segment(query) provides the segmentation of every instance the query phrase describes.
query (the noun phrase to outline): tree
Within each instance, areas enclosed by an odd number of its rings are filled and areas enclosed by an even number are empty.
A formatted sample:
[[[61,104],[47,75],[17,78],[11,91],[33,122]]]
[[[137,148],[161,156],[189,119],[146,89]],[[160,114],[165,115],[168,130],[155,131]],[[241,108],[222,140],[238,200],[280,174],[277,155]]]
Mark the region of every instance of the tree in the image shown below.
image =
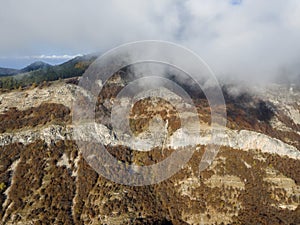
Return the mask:
[[[4,191],[2,190],[6,189],[6,186],[4,182],[0,183],[0,191]]]

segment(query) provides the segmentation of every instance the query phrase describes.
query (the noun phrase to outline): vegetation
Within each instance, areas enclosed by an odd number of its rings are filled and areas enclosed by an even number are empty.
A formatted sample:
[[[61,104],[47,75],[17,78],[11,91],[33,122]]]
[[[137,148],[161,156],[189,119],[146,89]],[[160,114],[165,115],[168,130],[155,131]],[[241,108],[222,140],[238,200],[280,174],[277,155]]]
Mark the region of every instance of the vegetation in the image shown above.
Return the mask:
[[[3,182],[1,182],[0,185],[0,192],[4,190],[6,187],[5,183]]]
[[[88,67],[96,58],[95,56],[84,56],[82,57],[77,57],[67,62],[57,66],[50,66],[28,72],[22,73],[12,76],[8,76],[0,77],[0,89],[4,89],[8,90],[17,89],[20,87],[26,87],[30,86],[35,83],[37,86],[45,81],[54,81],[60,79],[70,78],[80,76],[83,74]]]
[[[64,105],[52,103],[44,103],[37,107],[32,107],[28,109],[21,111],[16,108],[11,108],[3,114],[0,114],[0,118],[1,124],[0,129],[0,133],[8,132],[13,130],[18,129],[25,127],[34,127],[38,125],[42,125],[46,124],[50,122],[57,122],[55,123],[68,122],[70,119],[70,109]]]
[[[12,215],[18,215],[13,212],[18,211],[23,215],[29,220],[41,221],[34,224],[72,224],[71,205],[72,199],[74,198],[75,188],[74,177],[72,177],[67,168],[56,166],[56,162],[61,156],[63,152],[76,154],[76,148],[67,142],[59,142],[48,148],[46,144],[40,140],[29,145],[15,144],[9,146],[9,148],[4,147],[0,147],[0,164],[4,165],[0,170],[0,182],[6,182],[10,184],[9,201],[14,203],[10,207],[2,208],[5,200],[5,195],[0,192],[0,219],[5,225]],[[16,158],[20,159],[12,175],[8,169]],[[4,210],[8,213],[9,217],[3,219],[3,215]],[[15,221],[20,221],[22,217],[15,217]],[[69,148],[66,150],[66,145]],[[71,167],[74,168],[74,163]]]

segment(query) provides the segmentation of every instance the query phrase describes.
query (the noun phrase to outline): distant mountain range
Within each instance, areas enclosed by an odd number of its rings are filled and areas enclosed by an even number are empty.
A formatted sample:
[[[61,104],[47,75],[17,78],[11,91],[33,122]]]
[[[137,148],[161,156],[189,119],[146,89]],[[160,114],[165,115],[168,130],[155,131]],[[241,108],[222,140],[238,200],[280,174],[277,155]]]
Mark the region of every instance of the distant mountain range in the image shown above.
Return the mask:
[[[8,68],[4,68],[0,67],[0,77],[3,76],[9,76],[14,75],[20,72],[20,70]]]
[[[37,61],[33,63],[19,71],[22,73],[29,72],[41,69],[47,69],[53,66],[51,66],[51,65],[41,61]]]
[[[97,54],[88,54],[90,55],[79,56],[59,65],[55,65],[53,66],[44,62],[39,61],[35,62],[24,68],[19,70],[15,69],[7,68],[0,68],[0,88],[5,89],[14,89],[20,87],[24,87],[30,85],[34,83],[38,84],[44,81],[51,81],[68,78],[72,77],[81,76],[91,63],[97,58]]]
[[[0,76],[10,76],[18,74],[23,73],[29,72],[41,69],[46,69],[52,67],[51,65],[41,61],[37,61],[29,65],[22,69],[18,70],[19,69],[5,68],[1,68],[0,66]]]

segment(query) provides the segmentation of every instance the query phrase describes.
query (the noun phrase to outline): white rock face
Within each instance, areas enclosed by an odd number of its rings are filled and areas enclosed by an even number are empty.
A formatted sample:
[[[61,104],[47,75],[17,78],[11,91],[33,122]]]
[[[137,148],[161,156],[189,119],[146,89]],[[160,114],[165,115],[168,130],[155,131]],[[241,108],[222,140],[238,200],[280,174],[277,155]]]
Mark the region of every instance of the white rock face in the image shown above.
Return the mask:
[[[300,124],[300,111],[298,109],[297,110],[295,106],[291,106],[287,105],[285,106],[285,110],[288,116],[292,119],[295,124]]]
[[[273,84],[266,88],[260,89],[257,90],[259,97],[260,97],[266,101],[269,101],[274,104],[277,109],[278,110],[282,111],[288,117],[292,119],[295,124],[300,124],[300,101],[299,103],[300,96],[300,92],[298,91],[293,91],[293,87],[286,87],[279,85],[277,85]]]
[[[269,183],[276,188],[284,190],[287,197],[290,198],[293,196],[300,196],[300,186],[296,184],[294,180],[290,178],[283,175],[283,174],[276,170],[272,168],[267,168],[266,173],[267,176],[264,179],[265,182]],[[277,204],[273,204],[273,207],[284,209],[292,210],[296,210],[299,204],[300,203],[294,202],[289,202],[285,199],[280,199],[280,198],[276,193],[273,199],[277,201]]]
[[[228,129],[222,134],[218,134],[218,138],[214,139],[213,143],[222,146],[227,146],[235,149],[248,150],[253,150],[257,149],[262,151],[262,152],[281,155],[282,156],[287,156],[296,159],[300,159],[300,151],[293,146],[286,144],[279,140],[260,133],[246,130],[237,131]],[[211,142],[211,137],[208,133],[204,136],[199,137],[185,134],[183,130],[179,128],[170,139],[170,143],[169,146],[176,149],[177,148],[186,146],[189,142],[190,145],[198,145],[196,144],[206,145]]]
[[[46,142],[49,145],[53,142],[60,140],[71,139],[72,128],[70,127],[66,127],[55,125],[50,125],[52,126],[45,127],[41,129],[38,129],[25,131],[10,133],[5,133],[0,135],[0,146],[3,146],[15,143],[29,144],[38,140],[42,140]]]
[[[90,123],[84,125],[76,126],[75,130],[73,126],[61,127],[63,126],[54,125],[38,130],[33,131],[33,130],[16,133],[7,133],[0,135],[0,146],[4,146],[13,143],[19,142],[24,144],[28,144],[40,139],[45,141],[48,145],[55,141],[67,139],[68,140],[95,141],[104,145],[108,145],[115,146],[122,145],[138,150],[145,151],[145,146],[141,149],[136,149],[139,145],[137,143],[133,143],[134,139],[130,138],[118,139],[105,125]],[[215,145],[225,146],[246,151],[251,150],[259,150],[266,153],[275,154],[282,156],[286,156],[295,159],[300,160],[300,152],[298,149],[279,140],[260,133],[246,130],[237,131],[228,129],[222,134],[218,134],[218,137],[213,141]],[[181,129],[179,129],[169,138],[165,141],[166,145],[165,146],[177,149],[181,147],[201,145],[208,145],[212,141],[210,131],[202,132],[203,136],[198,136],[188,135]]]
[[[0,95],[1,102],[0,107],[0,114],[11,107],[15,107],[20,110],[25,110],[32,107],[36,107],[45,102],[49,103],[53,103],[62,104],[70,108],[71,108],[74,97],[75,89],[76,91],[76,86],[68,84],[62,83],[57,83],[45,88],[39,89],[41,88],[35,88],[30,90],[20,91],[14,91],[6,93]]]
[[[219,187],[219,189],[223,185],[226,187],[231,187],[239,189],[245,189],[245,185],[239,177],[231,175],[220,176],[218,175],[214,175],[209,178],[209,179],[205,181],[206,182],[204,183],[213,188],[215,187]]]
[[[69,159],[67,155],[64,153],[61,158],[57,163],[57,166],[66,166],[66,168],[71,169],[71,164],[69,163]]]

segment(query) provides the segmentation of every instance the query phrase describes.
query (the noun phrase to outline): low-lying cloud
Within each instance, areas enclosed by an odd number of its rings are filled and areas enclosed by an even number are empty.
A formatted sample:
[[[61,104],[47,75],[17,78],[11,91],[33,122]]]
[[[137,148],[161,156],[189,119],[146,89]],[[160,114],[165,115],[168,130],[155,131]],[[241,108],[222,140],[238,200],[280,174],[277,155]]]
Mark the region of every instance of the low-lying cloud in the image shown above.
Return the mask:
[[[16,54],[21,55],[52,55],[53,51],[57,51],[56,55],[61,54],[72,55],[82,53],[105,51],[126,42],[148,39],[154,39],[170,41],[183,45],[191,49],[201,56],[212,68],[218,76],[226,75],[238,77],[242,80],[267,80],[280,76],[286,76],[286,72],[299,77],[300,61],[300,2],[296,0],[274,0],[270,1],[248,0],[174,0],[155,0],[151,1],[143,0],[130,0],[126,1],[116,0],[109,1],[99,0],[84,1],[80,0],[30,0],[24,1],[10,0],[1,3],[0,14],[0,25],[1,29],[0,42],[0,51],[1,56]]]

